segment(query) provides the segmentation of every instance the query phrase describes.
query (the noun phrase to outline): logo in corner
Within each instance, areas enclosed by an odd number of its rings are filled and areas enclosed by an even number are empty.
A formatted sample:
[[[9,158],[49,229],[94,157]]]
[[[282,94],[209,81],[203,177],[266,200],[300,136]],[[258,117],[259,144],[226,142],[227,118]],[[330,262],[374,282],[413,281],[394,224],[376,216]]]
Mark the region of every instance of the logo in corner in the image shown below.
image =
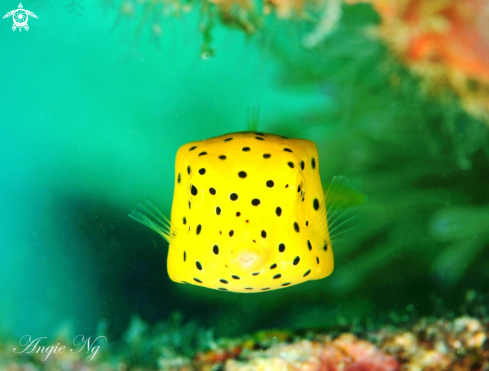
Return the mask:
[[[19,2],[18,8],[9,12],[4,16],[3,17],[4,19],[8,17],[12,16],[14,25],[13,23],[12,30],[14,31],[18,28],[20,32],[24,27],[27,32],[29,29],[29,27],[27,23],[28,21],[29,15],[37,19],[38,18],[33,12],[23,9],[23,5]]]

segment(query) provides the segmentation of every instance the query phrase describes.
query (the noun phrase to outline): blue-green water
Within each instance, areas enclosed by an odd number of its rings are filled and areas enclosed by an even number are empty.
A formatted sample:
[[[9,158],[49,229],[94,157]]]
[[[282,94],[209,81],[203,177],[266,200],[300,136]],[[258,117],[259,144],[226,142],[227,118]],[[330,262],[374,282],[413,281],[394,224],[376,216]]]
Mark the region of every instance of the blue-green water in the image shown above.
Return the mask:
[[[435,303],[448,302],[447,311],[459,307],[467,290],[488,288],[488,265],[480,257],[487,253],[487,241],[467,250],[475,258],[465,263],[458,277],[452,279],[443,264],[451,268],[455,259],[450,253],[436,265],[434,261],[449,243],[454,218],[436,219],[436,213],[448,207],[472,205],[484,209],[489,202],[487,191],[487,127],[454,108],[451,118],[459,128],[474,124],[482,133],[478,149],[467,155],[474,165],[470,171],[457,167],[457,157],[466,147],[454,147],[449,135],[434,123],[445,121],[447,108],[420,97],[416,89],[402,93],[392,89],[371,62],[383,56],[384,48],[362,36],[363,49],[340,36],[332,39],[333,51],[320,54],[297,51],[297,29],[284,38],[280,26],[264,35],[276,42],[263,43],[263,38],[247,38],[239,31],[217,26],[214,32],[215,58],[201,59],[202,38],[198,30],[198,12],[167,20],[157,44],[146,31],[137,39],[134,20],[117,21],[118,11],[95,1],[86,2],[79,14],[68,12],[63,2],[36,1],[22,4],[39,18],[29,18],[29,31],[11,31],[11,18],[0,21],[0,328],[4,334],[48,336],[60,332],[94,332],[99,321],[105,319],[114,338],[127,329],[131,315],[137,314],[150,323],[166,320],[172,311],[181,311],[186,319],[198,321],[204,328],[217,328],[223,334],[240,334],[266,325],[302,328],[332,325],[339,317],[364,318],[378,311],[412,312],[418,306],[423,313],[436,313]],[[338,174],[345,175],[370,198],[372,207],[358,224],[362,227],[335,245],[336,270],[331,278],[260,295],[241,295],[179,285],[170,281],[165,270],[167,246],[161,238],[126,217],[137,201],[149,197],[169,215],[173,189],[174,156],[180,144],[245,129],[249,105],[260,104],[260,131],[313,139],[318,145],[324,182]],[[455,222],[473,224],[474,216],[465,210]],[[1,1],[1,13],[18,7],[13,2]],[[465,238],[484,238],[478,230]]]

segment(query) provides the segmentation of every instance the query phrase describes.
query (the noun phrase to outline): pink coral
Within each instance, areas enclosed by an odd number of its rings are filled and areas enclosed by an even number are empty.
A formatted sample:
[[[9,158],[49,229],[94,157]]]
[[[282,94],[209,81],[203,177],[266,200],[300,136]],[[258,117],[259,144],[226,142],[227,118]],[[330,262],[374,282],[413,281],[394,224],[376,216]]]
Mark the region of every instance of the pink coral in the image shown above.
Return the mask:
[[[333,342],[336,347],[344,352],[344,353],[353,360],[351,367],[347,370],[356,371],[384,371],[399,370],[399,364],[393,356],[385,354],[371,343],[364,340],[360,340],[350,334],[343,334]]]
[[[344,334],[333,341],[327,340],[323,342],[304,340],[289,344],[282,344],[274,346],[265,352],[253,352],[246,363],[238,361],[231,360],[226,363],[226,371],[271,370],[318,371],[393,371],[400,370],[400,366],[395,357],[385,354],[370,342],[358,339],[353,334]]]

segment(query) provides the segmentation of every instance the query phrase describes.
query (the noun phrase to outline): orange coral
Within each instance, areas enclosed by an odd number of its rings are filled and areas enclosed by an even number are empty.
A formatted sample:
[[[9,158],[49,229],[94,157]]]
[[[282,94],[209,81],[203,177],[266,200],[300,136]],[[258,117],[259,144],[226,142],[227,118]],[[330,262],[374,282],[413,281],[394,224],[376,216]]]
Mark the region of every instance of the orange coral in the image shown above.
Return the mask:
[[[484,0],[402,0],[398,1],[376,0],[344,0],[349,3],[369,2],[383,18],[379,33],[388,43],[397,55],[418,75],[427,78],[430,88],[448,85],[457,93],[466,109],[475,116],[489,120],[489,28],[489,3]]]

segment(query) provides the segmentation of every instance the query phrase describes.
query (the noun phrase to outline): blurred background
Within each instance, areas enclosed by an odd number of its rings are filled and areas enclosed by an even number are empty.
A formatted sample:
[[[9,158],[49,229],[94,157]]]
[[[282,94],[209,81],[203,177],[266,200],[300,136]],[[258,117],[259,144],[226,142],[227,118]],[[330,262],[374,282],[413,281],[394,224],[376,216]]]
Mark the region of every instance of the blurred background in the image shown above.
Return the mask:
[[[306,329],[331,327],[340,324],[376,325],[388,322],[401,325],[425,315],[455,316],[489,288],[489,27],[489,6],[484,0],[405,0],[394,2],[379,0],[271,0],[255,2],[248,0],[30,0],[22,5],[39,17],[28,17],[29,31],[12,31],[12,17],[0,21],[0,333],[2,337],[47,336],[103,332],[113,341],[128,335],[127,329],[162,323],[186,326],[187,331],[212,331],[215,336],[237,336],[264,328]],[[172,201],[175,153],[181,144],[246,129],[248,106],[260,105],[259,131],[313,140],[318,145],[323,183],[340,174],[369,199],[348,230],[334,241],[335,271],[329,278],[281,290],[257,294],[225,293],[171,282],[166,271],[167,244],[161,237],[127,217],[133,205],[149,197],[169,216]],[[2,15],[19,6],[16,2],[1,1]]]

